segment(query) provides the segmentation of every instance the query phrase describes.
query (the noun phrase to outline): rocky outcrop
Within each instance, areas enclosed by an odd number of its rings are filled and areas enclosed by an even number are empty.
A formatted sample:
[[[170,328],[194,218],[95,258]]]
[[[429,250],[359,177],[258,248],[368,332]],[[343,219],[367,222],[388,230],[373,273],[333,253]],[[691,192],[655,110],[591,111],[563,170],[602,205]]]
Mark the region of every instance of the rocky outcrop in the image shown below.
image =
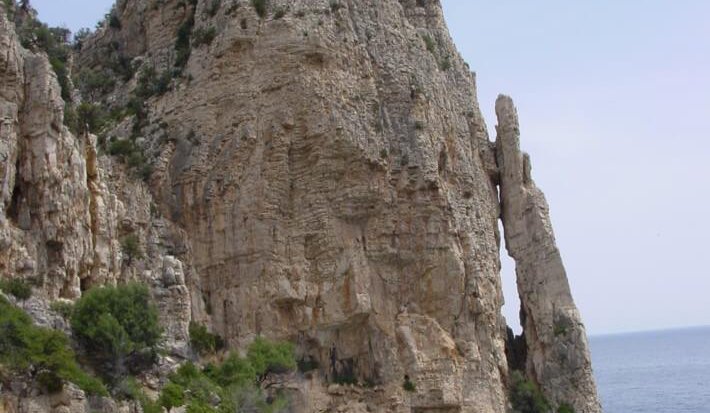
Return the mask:
[[[150,125],[140,138],[159,153],[150,182],[157,209],[187,232],[192,262],[200,281],[204,312],[193,306],[193,315],[207,320],[234,348],[242,348],[258,335],[297,342],[300,357],[315,359],[326,382],[348,380],[383,388],[381,397],[365,388],[363,398],[371,409],[394,411],[504,411],[506,402],[505,324],[499,312],[502,303],[497,245],[498,196],[489,176],[495,172],[495,162],[475,98],[474,78],[456,52],[444,25],[441,8],[434,2],[339,2],[337,8],[327,1],[271,2],[269,17],[261,19],[247,1],[234,8],[226,1],[213,17],[204,11],[210,2],[197,2],[194,31],[214,27],[217,35],[211,44],[193,48],[183,74],[189,82],[177,78],[171,91],[148,101]],[[143,33],[172,32],[181,22],[163,22],[178,2],[151,7],[149,2],[127,2],[120,17],[123,27]],[[144,65],[154,66],[159,73],[172,67],[173,42],[155,42],[141,58]],[[401,388],[406,374],[420,391],[411,396]],[[100,41],[87,46],[87,60],[104,46]],[[280,19],[273,17],[273,11],[288,4],[288,12]],[[338,408],[341,399],[332,396],[330,408]]]
[[[20,48],[12,27],[3,14],[0,18],[0,39],[3,49],[0,65],[2,72],[0,111],[2,115],[2,187],[0,219],[0,254],[7,259],[0,260],[0,268],[15,276],[32,277],[37,284],[44,285],[47,293],[52,296],[77,297],[79,290],[79,275],[90,263],[90,229],[88,211],[89,198],[86,183],[86,171],[82,145],[62,125],[64,104],[61,99],[56,79],[45,57],[29,53]]]
[[[586,333],[579,313],[573,301],[560,253],[556,245],[545,197],[532,180],[530,159],[520,148],[518,115],[511,98],[501,95],[496,102],[496,113],[498,118],[496,148],[500,179],[500,196],[506,249],[516,264],[517,284],[521,302],[522,323],[527,350],[526,372],[537,381],[547,397],[556,405],[567,403],[577,412],[592,413],[601,412],[591,368],[591,362]]]
[[[100,413],[142,413],[140,406],[135,402],[122,401],[118,402],[108,398],[98,397],[87,397],[82,390],[71,384],[66,385],[62,391],[50,395],[34,394],[27,394],[26,383],[17,382],[9,391],[0,391],[0,413],[87,413],[91,412]],[[25,394],[19,397],[15,394]]]
[[[165,309],[164,318],[169,348],[183,353],[187,352],[187,328],[191,312],[190,295],[182,263],[169,252],[173,245],[183,243],[184,234],[172,224],[151,212],[151,197],[145,187],[128,176],[119,164],[104,156],[98,156],[95,135],[74,136],[64,124],[64,104],[56,76],[44,54],[27,50],[20,46],[13,24],[7,20],[4,5],[0,9],[0,183],[0,274],[2,278],[22,278],[33,284],[35,296],[28,304],[35,303],[28,310],[36,321],[50,320],[49,302],[58,299],[75,299],[92,286],[137,280],[151,285],[153,294]],[[127,266],[120,244],[121,238],[128,234],[136,234],[144,251],[144,258]]]
[[[525,180],[517,140],[517,124],[503,107],[497,146],[490,144],[476,98],[475,79],[451,41],[437,0],[271,1],[265,17],[259,16],[248,0],[214,1],[123,0],[115,8],[121,27],[105,27],[85,42],[75,60],[79,68],[101,68],[108,52],[136,66],[174,75],[166,92],[146,99],[146,123],[131,129],[129,117],[104,134],[110,139],[132,139],[150,160],[154,170],[145,182],[135,179],[123,164],[97,150],[96,136],[73,136],[62,124],[63,103],[45,57],[20,48],[4,16],[0,18],[0,91],[2,178],[0,225],[0,275],[37,278],[42,299],[75,298],[90,286],[137,280],[149,284],[159,306],[170,352],[178,358],[187,352],[187,325],[191,319],[207,323],[236,350],[260,336],[296,342],[299,357],[316,363],[317,371],[290,379],[296,411],[506,412],[509,368],[505,350],[506,323],[502,316],[498,221],[502,202],[506,244],[519,265],[520,293],[527,316],[524,325],[528,349],[524,364],[552,401],[573,403],[578,412],[598,412],[584,335],[549,228],[544,201]],[[175,68],[177,31],[215,34],[212,42],[193,43],[184,67]],[[119,84],[101,103],[123,105],[137,85],[135,78]],[[138,238],[145,257],[125,259],[120,243],[128,234]],[[542,216],[538,223],[525,215],[532,205]],[[405,377],[415,385],[412,393],[403,388]]]

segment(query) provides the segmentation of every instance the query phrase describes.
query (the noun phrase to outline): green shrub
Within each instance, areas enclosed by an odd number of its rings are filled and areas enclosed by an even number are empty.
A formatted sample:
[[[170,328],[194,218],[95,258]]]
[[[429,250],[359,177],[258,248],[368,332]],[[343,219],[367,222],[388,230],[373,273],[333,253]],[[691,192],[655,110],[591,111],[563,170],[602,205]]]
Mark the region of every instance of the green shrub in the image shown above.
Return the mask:
[[[216,36],[216,31],[215,27],[211,26],[207,28],[200,28],[194,31],[193,38],[193,44],[196,48],[206,44],[207,45],[211,44]]]
[[[23,301],[28,299],[32,296],[32,291],[31,287],[27,281],[23,279],[19,278],[14,278],[7,280],[0,280],[0,290],[15,297],[16,298]]]
[[[144,157],[140,151],[134,151],[127,157],[126,162],[129,167],[136,168],[138,169],[144,165],[146,161]],[[134,242],[132,237],[130,239],[123,240],[131,244],[126,245],[125,250],[129,252],[129,256],[130,255],[137,257],[141,256],[140,250],[136,250],[132,247],[139,245]],[[131,254],[135,252],[139,254]]]
[[[127,156],[131,154],[134,150],[134,143],[127,139],[115,139],[110,142],[108,149],[109,155],[120,156]]]
[[[7,17],[9,21],[13,21],[14,19],[15,7],[14,0],[3,0],[3,2],[5,6],[5,10],[7,14]]]
[[[108,65],[111,71],[122,78],[124,81],[128,81],[133,78],[134,72],[135,74],[135,69],[131,62],[131,59],[121,54],[117,54],[119,55],[115,55],[109,60]]]
[[[120,20],[117,15],[113,14],[112,13],[109,19],[109,27],[112,28],[117,29],[121,29],[122,26]]]
[[[83,96],[87,97],[89,100],[94,101],[113,90],[116,83],[114,76],[112,76],[108,70],[95,70],[87,69],[81,71],[76,78],[75,82]]]
[[[100,287],[89,290],[76,302],[71,319],[71,326],[75,336],[87,351],[104,375],[110,378],[120,378],[125,376],[128,361],[132,362],[146,354],[153,354],[161,336],[161,329],[158,324],[158,315],[156,307],[151,303],[147,287],[139,284],[128,284],[115,287]]]
[[[70,318],[73,311],[73,303],[67,301],[63,301],[55,301],[50,304],[50,309],[61,316],[66,319]]]
[[[135,234],[129,234],[121,239],[121,247],[122,251],[126,256],[128,260],[129,264],[135,259],[139,259],[143,257],[143,255],[138,236]]]
[[[252,0],[252,5],[254,8],[258,16],[262,18],[265,18],[267,14],[267,0]]]
[[[562,324],[556,323],[555,322],[553,329],[554,336],[556,337],[564,335],[568,332],[569,328],[568,326]]]
[[[446,71],[450,69],[452,65],[451,60],[449,56],[443,56],[439,61],[439,67],[441,71]]]
[[[64,381],[71,381],[90,394],[106,395],[107,391],[101,382],[85,373],[78,365],[68,338],[61,332],[33,325],[29,316],[0,297],[0,364],[19,374],[30,374],[51,393],[62,389]]]
[[[83,102],[76,108],[77,124],[77,132],[82,133],[88,132],[97,133],[102,130],[108,121],[108,114],[99,106],[94,104]]]
[[[296,364],[293,345],[289,342],[275,343],[262,338],[258,338],[248,347],[247,358],[257,374],[261,379],[270,373],[283,373],[296,368]]]
[[[146,67],[141,72],[139,76],[137,85],[134,94],[139,98],[144,100],[156,95],[159,96],[168,91],[172,77],[172,73],[168,70],[163,71],[159,76],[153,67]]]
[[[574,409],[570,405],[566,403],[562,403],[558,408],[557,411],[557,413],[575,413]]]
[[[242,358],[235,354],[231,354],[220,366],[214,368],[211,372],[209,377],[221,386],[227,387],[231,385],[245,385],[254,382],[258,376],[254,368],[247,359]]]
[[[278,395],[275,397],[266,398],[260,387],[253,385],[247,386],[237,387],[229,390],[228,395],[230,401],[233,406],[238,406],[236,411],[240,413],[254,412],[265,413],[273,413],[286,412],[290,411],[288,407],[288,400],[282,396]]]
[[[221,399],[224,395],[224,390],[195,365],[188,362],[180,367],[175,373],[170,376],[170,380],[167,386],[168,393],[162,392],[159,400],[165,408],[169,405],[178,406],[188,403],[188,406],[192,404],[196,407],[200,407],[204,404],[209,406],[214,395],[218,395]],[[178,396],[178,392],[182,394],[182,397]]]
[[[192,12],[178,29],[176,37],[175,49],[176,51],[176,59],[174,66],[179,69],[184,68],[188,61],[191,53],[190,39],[193,29],[195,21],[194,18],[194,9]]]
[[[46,53],[51,66],[57,76],[58,82],[61,88],[61,93],[62,99],[66,102],[71,102],[71,91],[67,65],[70,53],[69,39],[70,33],[68,29],[57,27],[50,27],[45,24],[38,21],[33,17],[30,16],[21,22],[21,26],[17,27],[17,30],[22,46],[33,51],[39,50]]]
[[[433,54],[436,54],[436,44],[434,40],[430,35],[426,34],[424,35],[423,36],[423,40],[425,44],[427,51],[428,51]]]
[[[163,413],[161,406],[159,401],[154,401],[147,396],[138,382],[135,378],[129,376],[124,379],[115,386],[115,392],[121,397],[137,401],[141,406],[143,413]]]
[[[411,381],[409,375],[404,375],[403,389],[408,392],[415,392],[416,388],[415,384]]]
[[[171,375],[159,398],[159,404],[168,409],[182,405],[186,406],[186,412],[204,413],[241,412],[279,412],[287,406],[287,401],[281,396],[269,401],[259,389],[258,384],[268,372],[284,372],[295,367],[295,361],[291,344],[271,342],[263,339],[258,339],[249,348],[246,359],[233,353],[219,365],[209,364],[202,370],[190,362],[183,364],[176,372]],[[214,400],[219,400],[219,405],[214,405]]]
[[[274,13],[274,19],[277,20],[282,18],[286,15],[287,11],[287,8],[285,7],[280,7],[276,9]]]
[[[150,178],[152,175],[153,171],[153,167],[152,165],[148,163],[144,163],[144,164],[140,166],[137,170],[138,175],[143,181],[147,182]]]
[[[159,404],[169,410],[175,407],[181,406],[185,404],[185,390],[182,386],[174,382],[170,382],[164,386],[161,392],[159,400]]]
[[[72,102],[71,92],[71,88],[68,74],[70,74],[66,66],[67,62],[65,57],[49,56],[49,61],[51,66],[57,77],[58,82],[60,86],[61,94],[62,99],[66,102]]]
[[[189,334],[191,346],[198,354],[203,355],[214,353],[223,347],[224,343],[221,337],[210,333],[205,326],[191,321],[189,325]]]
[[[513,371],[511,376],[510,399],[514,413],[548,413],[550,410],[550,406],[537,385],[533,382],[525,378],[521,372],[517,371]]]
[[[74,34],[73,43],[73,48],[76,50],[81,50],[85,41],[86,41],[91,34],[92,33],[90,29],[88,28],[81,28]]]
[[[63,123],[72,133],[77,134],[78,132],[78,120],[76,111],[70,103],[65,103],[64,108],[64,119]]]
[[[121,29],[122,25],[120,20],[118,16],[118,13],[115,7],[116,6],[113,6],[108,14],[105,15],[105,19],[108,23],[108,27],[112,28],[113,29]]]
[[[131,139],[112,139],[108,145],[107,151],[110,155],[119,157],[119,159],[125,163],[135,175],[147,181],[150,177],[153,170],[152,166],[143,153],[141,148]],[[122,248],[125,254],[129,264],[136,258],[142,258],[142,253],[139,247],[138,240],[129,235],[122,240]],[[139,120],[138,124],[134,123],[134,129],[140,130],[142,124]],[[129,106],[122,114],[130,113],[134,110]],[[141,105],[137,110],[143,110]],[[136,115],[137,119],[140,116]]]

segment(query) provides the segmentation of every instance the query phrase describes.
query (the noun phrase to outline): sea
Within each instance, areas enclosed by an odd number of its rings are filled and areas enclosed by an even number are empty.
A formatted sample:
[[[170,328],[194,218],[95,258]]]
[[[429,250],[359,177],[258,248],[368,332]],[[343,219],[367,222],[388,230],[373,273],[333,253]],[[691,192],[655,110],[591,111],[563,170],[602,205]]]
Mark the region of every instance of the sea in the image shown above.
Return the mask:
[[[682,329],[609,335],[591,336],[590,341],[594,371],[603,407],[604,413],[710,413],[710,327],[698,327]]]

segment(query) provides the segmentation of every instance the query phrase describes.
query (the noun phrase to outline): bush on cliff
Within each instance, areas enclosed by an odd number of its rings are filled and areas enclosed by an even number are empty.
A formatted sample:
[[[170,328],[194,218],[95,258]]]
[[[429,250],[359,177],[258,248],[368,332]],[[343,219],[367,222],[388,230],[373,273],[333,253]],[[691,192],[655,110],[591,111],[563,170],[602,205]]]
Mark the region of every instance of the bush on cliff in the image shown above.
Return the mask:
[[[294,349],[292,344],[287,342],[277,343],[266,340],[258,337],[249,347],[247,355],[247,359],[253,368],[259,381],[262,381],[269,373],[279,374],[296,369],[296,361],[294,355]]]
[[[186,363],[170,376],[169,382],[164,387],[158,400],[161,405],[167,409],[186,405],[186,411],[192,413],[251,412],[280,412],[288,405],[284,397],[268,398],[263,394],[259,385],[270,373],[284,373],[295,369],[296,363],[292,344],[275,342],[259,338],[250,345],[246,357],[241,357],[236,354],[231,354],[219,365],[209,364],[203,369],[192,363]]]
[[[557,412],[558,413],[575,413],[574,409],[570,405],[566,403],[563,403],[558,407]]]
[[[61,390],[65,381],[71,381],[90,394],[107,395],[106,389],[101,382],[85,373],[78,365],[68,338],[61,332],[33,325],[29,316],[20,309],[12,305],[0,296],[0,365],[15,374],[22,375],[29,375],[34,382],[39,384],[49,392],[55,392]]]
[[[224,346],[224,342],[221,337],[210,333],[205,326],[191,321],[189,325],[189,331],[190,343],[194,351],[198,354],[202,356],[214,353],[219,350]]]
[[[511,376],[510,399],[513,409],[513,413],[548,413],[551,409],[547,401],[537,385],[530,380],[526,379],[520,371],[513,371]]]
[[[252,0],[252,5],[254,8],[258,16],[262,18],[265,18],[267,14],[267,0]]]
[[[139,284],[129,284],[116,287],[101,287],[89,290],[76,302],[71,318],[71,326],[78,340],[84,347],[99,371],[109,379],[123,378],[128,372],[136,372],[151,364],[155,356],[155,350],[161,335],[156,307],[151,303],[147,287]]]
[[[18,278],[7,280],[0,280],[0,289],[4,292],[13,296],[19,300],[26,300],[30,298],[32,294],[31,286],[27,282],[26,280]]]
[[[135,259],[139,259],[143,257],[143,253],[140,245],[140,241],[137,235],[132,233],[122,238],[121,243],[121,249],[123,253],[127,259],[129,265]],[[129,161],[133,156],[133,152],[129,157]],[[131,141],[116,141],[114,142],[129,142]],[[113,141],[112,143],[112,149],[113,147]]]

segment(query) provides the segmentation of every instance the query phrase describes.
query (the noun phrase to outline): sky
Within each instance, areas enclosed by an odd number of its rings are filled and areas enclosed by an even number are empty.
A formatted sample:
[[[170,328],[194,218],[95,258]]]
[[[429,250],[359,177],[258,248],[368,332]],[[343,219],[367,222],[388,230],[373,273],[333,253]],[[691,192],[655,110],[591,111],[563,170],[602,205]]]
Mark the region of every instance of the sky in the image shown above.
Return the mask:
[[[710,271],[705,254],[710,255],[710,31],[710,3],[706,0],[601,0],[591,1],[547,0],[541,1],[505,0],[486,1],[442,0],[448,26],[459,50],[477,76],[479,102],[494,139],[494,101],[499,92],[513,97],[519,110],[522,148],[531,154],[534,179],[547,196],[556,235],[575,298],[590,335],[710,324]],[[43,21],[73,29],[92,27],[110,9],[111,0],[31,0]],[[502,272],[506,304],[503,311],[510,325],[518,324],[518,304],[513,263],[506,258]]]

